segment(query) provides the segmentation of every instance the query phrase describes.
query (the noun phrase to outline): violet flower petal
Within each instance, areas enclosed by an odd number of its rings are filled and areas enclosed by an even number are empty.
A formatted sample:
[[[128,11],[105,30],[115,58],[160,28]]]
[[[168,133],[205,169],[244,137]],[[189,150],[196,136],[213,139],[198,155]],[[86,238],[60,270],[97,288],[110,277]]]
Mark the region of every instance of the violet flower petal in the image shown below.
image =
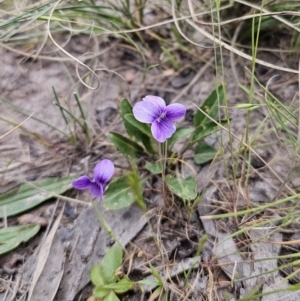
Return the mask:
[[[72,186],[77,189],[83,190],[91,187],[92,183],[91,179],[87,176],[83,176],[79,177],[76,181],[75,179],[72,183]]]
[[[143,101],[136,103],[134,107],[133,108],[133,114],[135,118],[139,121],[143,123],[152,123],[155,119],[159,117],[161,111],[159,105],[149,101]]]
[[[94,197],[102,199],[103,195],[103,188],[101,184],[99,183],[92,183],[91,188],[90,186],[90,191],[91,193]]]
[[[105,159],[104,159],[97,164],[94,169],[94,181],[98,183],[105,184],[110,180],[114,173],[114,165],[111,160]],[[102,195],[103,193],[103,186],[102,188]]]
[[[175,121],[179,119],[185,115],[186,113],[186,108],[181,104],[175,103],[167,106],[165,110],[166,114],[166,117],[172,121]]]
[[[173,134],[175,132],[176,128],[175,124],[169,119],[167,118],[165,118],[160,121],[155,120],[152,124],[151,127],[151,131],[153,136],[158,142],[162,143],[166,141],[166,139],[170,138]]]
[[[148,95],[144,97],[143,100],[144,101],[150,102],[158,106],[160,110],[161,111],[165,109],[166,105],[166,104],[163,98],[156,96],[152,95]]]

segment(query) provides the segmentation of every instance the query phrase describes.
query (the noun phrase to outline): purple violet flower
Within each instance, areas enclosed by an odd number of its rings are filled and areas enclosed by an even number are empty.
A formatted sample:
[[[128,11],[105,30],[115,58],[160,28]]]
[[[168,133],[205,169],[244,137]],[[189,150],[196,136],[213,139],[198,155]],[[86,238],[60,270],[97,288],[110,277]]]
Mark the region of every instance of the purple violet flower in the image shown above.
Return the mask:
[[[85,175],[80,177],[72,182],[73,187],[77,189],[83,190],[89,188],[92,195],[95,197],[102,199],[107,183],[109,182],[114,173],[114,165],[111,160],[105,159],[104,159],[97,164],[94,169],[94,178],[92,179]]]
[[[176,127],[174,122],[184,116],[186,112],[186,108],[181,104],[175,103],[167,106],[164,100],[160,97],[156,96],[148,95],[141,101],[136,104],[133,109],[133,114],[135,118],[139,121],[143,123],[151,124],[151,131],[153,136],[158,142],[163,143],[175,133]]]

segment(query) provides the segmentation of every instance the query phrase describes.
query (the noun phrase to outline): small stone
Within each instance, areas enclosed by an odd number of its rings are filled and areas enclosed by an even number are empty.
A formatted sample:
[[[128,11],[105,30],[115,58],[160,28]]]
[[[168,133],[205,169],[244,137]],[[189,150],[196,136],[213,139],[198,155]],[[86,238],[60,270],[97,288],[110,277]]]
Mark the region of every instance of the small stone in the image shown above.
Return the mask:
[[[295,178],[292,182],[292,188],[296,188],[300,187],[300,178]]]
[[[42,217],[34,215],[35,214],[25,214],[18,218],[18,221],[21,225],[36,224],[40,225],[42,227],[46,227],[48,224],[48,220]]]
[[[134,80],[135,76],[134,72],[130,70],[126,72],[124,76],[124,77],[128,84],[129,83],[130,83]]]

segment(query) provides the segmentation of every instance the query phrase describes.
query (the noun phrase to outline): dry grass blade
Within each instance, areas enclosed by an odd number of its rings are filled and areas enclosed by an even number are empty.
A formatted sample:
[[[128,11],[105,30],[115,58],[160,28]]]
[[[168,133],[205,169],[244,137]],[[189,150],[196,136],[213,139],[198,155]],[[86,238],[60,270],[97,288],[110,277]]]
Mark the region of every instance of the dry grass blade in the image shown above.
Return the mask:
[[[33,114],[29,114],[31,115],[29,116],[22,122],[12,129],[6,133],[4,135],[0,136],[0,140],[1,139],[8,135],[15,130],[20,127],[33,116],[35,112],[31,113]]]
[[[260,6],[254,4],[250,2],[241,0],[235,0],[235,2],[237,2],[246,6],[253,7],[251,8],[257,9],[257,10],[267,14],[269,14],[273,13],[264,8]],[[272,17],[276,19],[282,23],[283,23],[290,27],[296,31],[300,32],[300,29],[290,22],[281,17],[277,15],[272,15]]]
[[[63,214],[64,210],[64,205],[59,215],[55,221],[43,245],[38,255],[37,267],[34,273],[29,292],[27,300],[30,301],[36,284],[43,270],[49,255],[50,249],[56,232],[59,226],[61,218]]]
[[[79,75],[77,71],[77,76],[78,76],[81,83],[86,87],[92,90],[95,90],[99,88],[100,84],[100,80],[95,71],[91,69],[91,68],[75,57],[63,48],[56,42],[51,33],[50,24],[53,14],[56,8],[61,1],[59,0],[53,7],[49,16],[47,25],[48,27],[48,33],[49,37],[55,46],[59,48],[62,52],[74,60],[78,64],[83,66],[86,68],[96,77],[97,81],[97,85],[96,87],[92,87],[86,84],[83,80]]]
[[[226,43],[210,34],[190,20],[186,20],[186,22],[196,29],[197,31],[205,36],[218,45],[223,47],[228,50],[252,62],[253,60],[252,56],[248,55],[241,51],[227,44]],[[281,67],[277,65],[272,64],[256,58],[254,63],[259,64],[277,70],[294,73],[298,74],[300,72],[298,70],[287,68]],[[192,42],[189,38],[189,41],[195,45],[197,45],[197,43]]]
[[[204,29],[199,26],[193,21],[189,19],[186,19],[186,22],[201,34],[213,42],[215,45],[223,47],[231,52],[235,53],[239,56],[244,58],[252,62],[254,58],[250,55],[248,55],[241,51],[231,46],[224,42],[220,39],[211,34]],[[181,29],[178,23],[179,19],[176,15],[175,8],[175,2],[176,1],[172,0],[172,12],[174,23],[178,31],[187,41],[196,46],[203,48],[208,48],[193,41],[184,34]],[[266,62],[262,60],[255,58],[255,63],[258,64],[277,70],[279,70],[287,72],[299,74],[299,71],[294,69],[286,68]],[[296,30],[299,31],[299,29]],[[237,1],[240,2],[242,1]],[[278,16],[277,19],[279,18]]]
[[[180,91],[172,101],[172,103],[175,103],[179,101],[199,80],[211,65],[213,63],[214,57],[211,57],[207,62],[198,72],[188,85]],[[211,52],[207,52],[208,54]],[[206,56],[205,54],[204,57]]]
[[[282,180],[279,176],[267,162],[248,144],[241,140],[239,137],[232,133],[229,134],[233,135],[231,136],[241,142],[242,144],[243,145],[253,152],[268,168],[273,174],[285,187],[292,195],[296,195],[296,192],[286,184],[284,180]],[[219,125],[220,127],[221,128],[227,132],[229,132],[229,130],[213,119],[207,114],[197,106],[195,105],[199,111],[200,111],[208,118],[212,121]]]

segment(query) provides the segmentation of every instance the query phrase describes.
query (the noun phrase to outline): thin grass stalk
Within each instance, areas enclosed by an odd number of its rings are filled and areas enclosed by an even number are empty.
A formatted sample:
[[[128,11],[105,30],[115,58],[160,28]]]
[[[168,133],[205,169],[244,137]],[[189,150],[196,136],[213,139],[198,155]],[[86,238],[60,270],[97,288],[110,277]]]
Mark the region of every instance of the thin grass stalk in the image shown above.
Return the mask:
[[[27,117],[31,116],[31,114],[23,112],[26,110],[23,110],[17,106],[4,99],[0,97],[0,100],[9,107],[15,111],[22,114]],[[60,133],[67,138],[69,138],[67,134],[50,124],[36,117],[33,116],[30,118],[45,125]]]
[[[54,87],[52,85],[52,88],[56,101],[61,112],[61,114],[64,120],[66,125],[69,126],[69,123],[65,115],[64,110],[63,110],[61,105],[60,102],[59,98],[56,92]]]
[[[87,120],[86,122],[86,117],[82,108],[81,102],[77,94],[78,93],[74,93],[74,96],[80,111],[81,117],[84,123],[82,126],[83,132],[84,132],[86,136],[88,141],[90,141],[90,135]]]
[[[236,176],[236,168],[234,168],[235,164],[234,165],[234,160],[233,139],[231,134],[231,130],[230,121],[229,124],[228,128],[229,144],[229,148],[231,156],[230,155],[231,164],[233,168],[233,177],[234,181],[237,177]],[[220,137],[220,154],[222,158],[224,169],[226,176],[227,179],[230,179],[228,169],[226,166],[226,162],[224,150],[222,146],[223,146],[223,138],[221,134]],[[218,29],[218,36],[221,37],[222,33],[220,24],[221,20],[220,16],[221,2],[222,1],[218,0],[216,2],[216,10]],[[224,92],[224,103],[225,119],[230,120],[229,112],[228,107],[229,107],[226,95],[226,88],[223,82],[222,81]],[[221,63],[221,69],[222,77],[225,78],[225,74],[223,56],[223,52],[222,47],[219,47]],[[215,58],[215,62],[217,62],[217,55],[216,48],[218,46],[214,38],[213,42],[215,51],[214,50]],[[210,0],[211,10],[211,17],[212,15],[213,17],[213,13],[212,9],[213,9],[212,3]],[[212,32],[214,37],[215,37],[215,33],[214,26],[212,26]],[[218,66],[219,65],[215,64],[216,72],[217,75],[218,73]],[[218,94],[218,105],[220,108],[220,99]],[[212,22],[214,21],[212,17]],[[218,82],[217,85],[218,87]],[[221,132],[222,134],[222,129]]]
[[[255,28],[255,18],[252,18],[252,29],[251,40],[252,60],[251,64],[252,70],[251,68],[250,90],[248,102],[251,105],[253,102],[254,84],[255,80],[254,76],[256,64],[257,51],[258,47],[260,29],[262,17],[262,10],[263,4],[262,2],[260,13],[261,13],[259,17],[258,26],[259,27]],[[245,140],[246,144],[249,140],[249,125],[250,123],[251,111],[247,109],[246,125]],[[250,166],[248,163],[246,170],[245,186],[247,187],[250,175]],[[244,161],[242,162],[247,162],[247,153],[245,150],[244,155]],[[249,152],[248,155],[248,161],[251,162],[251,152]],[[257,34],[255,38],[255,35],[255,31],[257,31]]]

